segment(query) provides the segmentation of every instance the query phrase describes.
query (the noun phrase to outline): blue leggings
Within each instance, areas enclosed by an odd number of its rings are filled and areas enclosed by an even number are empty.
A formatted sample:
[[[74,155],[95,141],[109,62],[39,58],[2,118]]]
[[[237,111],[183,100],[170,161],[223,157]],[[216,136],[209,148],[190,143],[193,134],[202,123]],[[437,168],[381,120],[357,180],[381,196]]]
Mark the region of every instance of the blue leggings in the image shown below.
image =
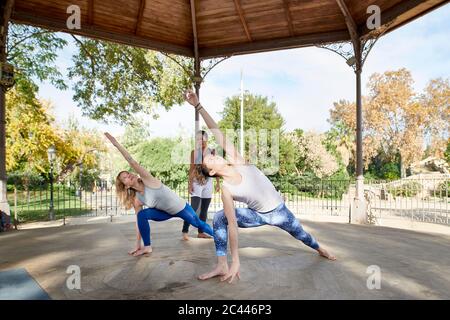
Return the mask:
[[[238,226],[242,228],[249,228],[267,225],[276,226],[286,231],[306,245],[316,250],[320,247],[315,239],[308,233],[304,231],[300,223],[283,203],[275,209],[269,212],[263,213],[247,208],[237,208],[235,209]],[[227,256],[228,227],[227,229],[228,222],[223,210],[219,210],[215,215],[213,221],[213,225],[215,237],[216,255],[219,256]]]
[[[140,233],[145,246],[149,246],[151,244],[150,237],[150,227],[149,220],[158,221],[164,221],[176,217],[180,218],[197,228],[201,227],[207,234],[213,236],[213,231],[211,227],[203,221],[201,221],[192,208],[189,204],[186,204],[185,208],[181,211],[174,215],[168,214],[168,213],[154,208],[150,208],[144,209],[138,212],[137,217],[137,222]]]

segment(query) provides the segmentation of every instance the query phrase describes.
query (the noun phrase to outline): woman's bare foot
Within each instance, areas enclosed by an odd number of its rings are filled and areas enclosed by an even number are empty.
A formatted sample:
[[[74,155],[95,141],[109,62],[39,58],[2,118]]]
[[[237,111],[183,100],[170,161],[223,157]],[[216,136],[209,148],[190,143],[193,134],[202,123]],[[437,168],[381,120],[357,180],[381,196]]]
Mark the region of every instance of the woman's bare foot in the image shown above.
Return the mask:
[[[189,241],[189,237],[188,233],[182,233],[182,240],[185,241]]]
[[[135,256],[135,257],[151,253],[152,251],[152,247],[150,246],[146,247],[145,247],[138,250],[134,253],[133,252],[133,256]]]
[[[333,261],[337,260],[336,259],[336,257],[330,254],[324,249],[323,248],[320,248],[316,250],[319,252],[319,255]]]
[[[226,275],[228,272],[228,265],[217,265],[215,269],[208,273],[203,274],[198,277],[199,280],[206,280],[214,277]]]
[[[128,252],[129,255],[133,255],[135,253],[139,250],[140,250],[140,247],[138,247],[134,249],[129,251]]]
[[[198,233],[198,238],[210,239],[211,237],[208,235],[204,233]]]

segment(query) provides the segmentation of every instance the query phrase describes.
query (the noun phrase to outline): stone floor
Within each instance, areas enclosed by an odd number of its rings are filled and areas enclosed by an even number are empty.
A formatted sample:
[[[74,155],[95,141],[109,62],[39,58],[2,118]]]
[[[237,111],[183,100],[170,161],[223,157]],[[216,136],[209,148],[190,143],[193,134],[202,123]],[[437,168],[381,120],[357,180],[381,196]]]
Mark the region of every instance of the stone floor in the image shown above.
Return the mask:
[[[217,278],[200,282],[196,276],[212,268],[216,261],[213,241],[195,238],[196,230],[191,228],[191,240],[187,242],[181,241],[182,220],[174,219],[166,222],[151,222],[153,253],[149,256],[137,258],[130,256],[126,253],[134,245],[135,227],[133,222],[109,222],[23,230],[0,233],[0,271],[15,268],[25,268],[49,294],[54,299],[323,299],[450,299],[450,236],[375,226],[364,226],[325,222],[303,221],[304,228],[318,239],[319,243],[337,256],[338,260],[334,262],[324,259],[282,230],[267,226],[250,229],[239,229],[239,242],[241,262],[241,280],[232,284],[222,283]],[[78,265],[81,271],[81,289],[69,290],[65,282],[71,274],[65,273],[70,265]],[[368,289],[367,282],[372,283],[373,274],[368,272],[368,266],[378,266],[381,271],[381,289]]]

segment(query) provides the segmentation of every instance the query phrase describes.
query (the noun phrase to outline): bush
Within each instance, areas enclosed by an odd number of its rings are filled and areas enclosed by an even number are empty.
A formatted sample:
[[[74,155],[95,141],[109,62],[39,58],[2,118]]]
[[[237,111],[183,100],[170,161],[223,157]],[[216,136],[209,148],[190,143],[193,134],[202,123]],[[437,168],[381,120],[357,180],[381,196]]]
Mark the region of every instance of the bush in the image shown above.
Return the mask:
[[[431,190],[431,196],[439,197],[440,198],[446,198],[450,196],[450,180],[449,180],[441,182],[432,192]]]
[[[26,174],[18,172],[13,172],[8,174],[7,182],[8,186],[8,190],[12,191],[15,185],[18,190],[26,190],[28,186],[28,190],[39,190],[46,186],[47,182],[45,178],[39,174],[33,173]]]
[[[388,185],[387,187],[387,191],[391,194],[396,197],[413,197],[417,195],[422,189],[422,188],[421,184],[415,181],[411,181],[403,183],[401,185],[397,186],[392,186]]]

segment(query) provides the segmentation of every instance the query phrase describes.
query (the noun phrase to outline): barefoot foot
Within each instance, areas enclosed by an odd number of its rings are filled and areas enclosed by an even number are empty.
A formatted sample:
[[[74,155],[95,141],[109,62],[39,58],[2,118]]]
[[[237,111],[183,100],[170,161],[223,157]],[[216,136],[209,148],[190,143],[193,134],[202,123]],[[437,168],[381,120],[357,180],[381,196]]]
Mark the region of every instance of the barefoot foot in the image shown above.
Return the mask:
[[[204,280],[209,279],[214,277],[226,275],[228,272],[228,266],[217,266],[215,269],[208,273],[203,274],[198,277],[199,280]]]
[[[210,239],[211,237],[208,235],[204,233],[198,233],[198,238]]]
[[[151,253],[152,251],[152,249],[150,245],[149,247],[145,247],[138,250],[132,255],[135,256],[135,257]]]
[[[189,237],[188,233],[183,233],[182,236],[182,240],[185,241],[189,241]]]
[[[336,257],[328,253],[325,249],[321,248],[320,247],[317,251],[319,252],[319,255],[333,261],[337,260],[336,259]]]

